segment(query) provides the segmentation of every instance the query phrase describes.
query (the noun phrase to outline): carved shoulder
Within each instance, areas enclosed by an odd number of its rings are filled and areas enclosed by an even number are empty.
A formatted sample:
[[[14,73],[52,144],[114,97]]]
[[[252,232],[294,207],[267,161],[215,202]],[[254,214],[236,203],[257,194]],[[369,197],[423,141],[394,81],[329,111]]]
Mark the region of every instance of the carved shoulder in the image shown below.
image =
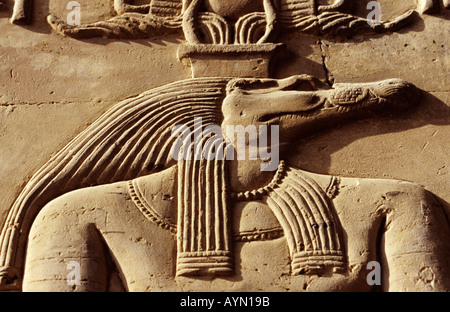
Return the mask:
[[[107,213],[119,209],[131,200],[127,190],[126,182],[119,182],[111,184],[85,188],[73,191],[56,198],[44,206],[34,221],[31,234],[36,231],[48,234],[53,232],[51,228],[63,229],[67,227],[68,229],[80,224],[95,224],[99,227],[104,226]]]

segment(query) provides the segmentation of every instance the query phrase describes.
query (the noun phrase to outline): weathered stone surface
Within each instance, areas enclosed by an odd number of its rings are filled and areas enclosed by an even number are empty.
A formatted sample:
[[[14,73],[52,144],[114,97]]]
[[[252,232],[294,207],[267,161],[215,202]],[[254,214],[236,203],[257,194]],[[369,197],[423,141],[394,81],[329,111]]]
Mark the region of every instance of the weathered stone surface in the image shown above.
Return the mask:
[[[450,187],[448,158],[450,142],[449,37],[445,31],[450,14],[448,1],[379,1],[383,23],[374,26],[367,22],[369,1],[312,1],[303,0],[177,1],[137,1],[131,5],[121,1],[80,1],[81,25],[67,25],[67,2],[34,0],[30,11],[27,1],[4,0],[0,15],[0,290],[51,291],[365,291],[450,291]],[[195,134],[198,119],[216,135],[203,138],[202,156],[215,154],[213,160],[176,157],[175,137],[170,140],[172,131],[178,124]],[[218,159],[217,149],[226,148],[227,126],[235,127],[238,140],[245,127],[255,127],[259,157],[250,160],[252,143],[244,139],[245,159]],[[379,261],[381,285],[368,285],[369,262]],[[261,146],[261,136],[269,140],[271,151]],[[185,140],[185,148],[196,144]]]

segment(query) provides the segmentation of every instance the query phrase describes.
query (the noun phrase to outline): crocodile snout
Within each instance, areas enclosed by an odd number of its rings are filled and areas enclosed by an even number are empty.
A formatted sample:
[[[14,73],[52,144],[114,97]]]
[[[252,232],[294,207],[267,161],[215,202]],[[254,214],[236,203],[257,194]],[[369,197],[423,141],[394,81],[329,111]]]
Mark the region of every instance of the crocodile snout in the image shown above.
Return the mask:
[[[411,83],[401,79],[389,79],[381,82],[372,89],[374,95],[389,103],[392,108],[404,108],[418,104],[420,100],[422,92],[416,86]]]

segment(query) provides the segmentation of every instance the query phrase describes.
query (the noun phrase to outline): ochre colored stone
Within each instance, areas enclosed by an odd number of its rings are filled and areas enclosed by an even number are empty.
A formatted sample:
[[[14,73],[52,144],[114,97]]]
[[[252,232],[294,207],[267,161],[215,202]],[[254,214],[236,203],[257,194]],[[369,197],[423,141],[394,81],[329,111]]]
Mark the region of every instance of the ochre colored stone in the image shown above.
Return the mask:
[[[56,1],[4,0],[0,8],[0,171],[0,291],[294,291],[450,291],[450,193],[448,159],[450,108],[448,34],[449,1],[380,1],[373,7],[350,0],[321,1],[303,0],[155,0],[133,4],[118,0],[111,4],[98,1],[65,3]]]

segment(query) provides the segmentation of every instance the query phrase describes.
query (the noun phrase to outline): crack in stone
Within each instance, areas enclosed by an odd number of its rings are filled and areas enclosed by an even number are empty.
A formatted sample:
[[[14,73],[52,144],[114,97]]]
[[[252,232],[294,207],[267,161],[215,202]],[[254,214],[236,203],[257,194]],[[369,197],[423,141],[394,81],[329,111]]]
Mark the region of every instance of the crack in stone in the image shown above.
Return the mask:
[[[326,79],[326,83],[331,86],[334,84],[335,80],[333,75],[329,69],[327,65],[327,58],[324,45],[327,45],[323,43],[322,39],[319,39],[318,43],[320,48],[322,60],[322,65],[325,73]]]
[[[52,105],[62,105],[77,104],[81,104],[83,103],[73,102],[65,102],[67,101],[59,102],[55,101],[51,101],[49,102],[26,102],[6,103],[0,103],[0,107],[4,108],[5,107],[14,107],[33,106]]]

